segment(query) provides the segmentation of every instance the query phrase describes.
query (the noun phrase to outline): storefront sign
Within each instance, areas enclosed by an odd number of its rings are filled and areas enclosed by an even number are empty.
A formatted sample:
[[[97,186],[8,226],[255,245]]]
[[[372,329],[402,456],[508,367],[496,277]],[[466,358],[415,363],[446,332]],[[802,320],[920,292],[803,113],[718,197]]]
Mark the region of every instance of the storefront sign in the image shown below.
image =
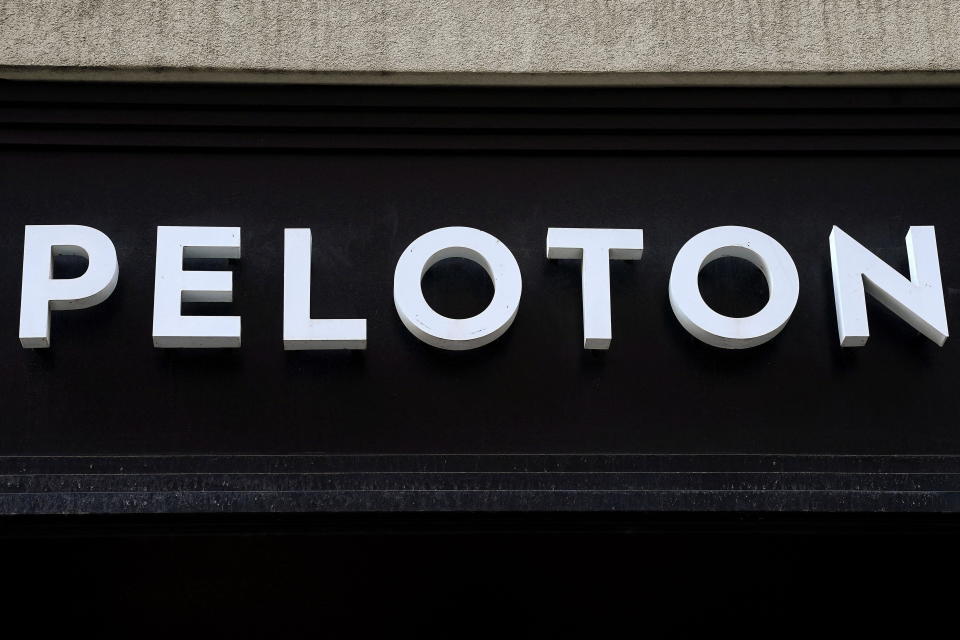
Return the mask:
[[[723,226],[706,230],[689,239],[676,256],[669,278],[669,298],[674,313],[686,331],[711,346],[728,349],[751,348],[771,340],[784,328],[796,306],[800,291],[799,274],[792,258],[779,242],[759,230],[737,226]],[[510,249],[489,233],[470,227],[444,227],[420,236],[401,254],[394,275],[394,305],[404,325],[422,342],[447,350],[468,350],[486,345],[504,334],[513,322],[521,303],[522,275]],[[905,239],[911,277],[907,279],[837,226],[830,232],[829,243],[840,344],[844,347],[864,347],[869,336],[865,294],[869,294],[939,346],[949,337],[934,227],[930,226],[911,227]],[[182,302],[229,302],[233,300],[232,272],[184,270],[184,258],[241,258],[241,228],[162,226],[158,229],[152,343],[159,348],[241,347],[241,318],[237,316],[194,316],[181,314]],[[108,299],[118,282],[119,266],[115,246],[105,234],[91,227],[76,225],[27,225],[25,232],[20,328],[20,340],[25,349],[50,347],[50,311],[88,308]],[[547,259],[575,259],[582,263],[583,348],[608,350],[612,341],[610,260],[640,260],[644,246],[642,229],[549,228],[545,251]],[[367,348],[366,319],[314,319],[310,317],[311,229],[284,229],[283,346],[288,350]],[[434,264],[446,258],[466,258],[482,266],[494,284],[494,297],[483,312],[465,319],[448,318],[434,311],[422,295],[421,279]],[[755,264],[767,280],[769,299],[760,311],[748,317],[730,317],[714,311],[702,298],[697,280],[704,266],[723,256],[740,258]],[[87,256],[89,266],[83,275],[70,279],[53,278],[53,257],[64,254]]]
[[[947,336],[960,320],[960,216],[960,93],[947,89],[589,89],[467,89],[412,87],[85,85],[13,84],[0,94],[0,300],[0,415],[0,513],[280,511],[819,510],[960,511],[960,344]]]

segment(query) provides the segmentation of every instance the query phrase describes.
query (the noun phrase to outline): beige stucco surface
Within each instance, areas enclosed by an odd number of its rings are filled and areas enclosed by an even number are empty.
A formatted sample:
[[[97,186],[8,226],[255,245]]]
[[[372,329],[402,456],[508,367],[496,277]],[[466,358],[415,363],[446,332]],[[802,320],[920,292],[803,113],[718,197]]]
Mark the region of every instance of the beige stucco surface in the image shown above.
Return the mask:
[[[561,76],[588,78],[706,78],[743,74],[770,77],[841,72],[858,74],[931,72],[960,71],[960,0],[0,0],[0,67],[5,75],[20,73],[61,75],[66,72],[103,76],[137,73],[178,79],[191,74],[245,74],[302,79],[331,77],[384,78],[526,77]]]

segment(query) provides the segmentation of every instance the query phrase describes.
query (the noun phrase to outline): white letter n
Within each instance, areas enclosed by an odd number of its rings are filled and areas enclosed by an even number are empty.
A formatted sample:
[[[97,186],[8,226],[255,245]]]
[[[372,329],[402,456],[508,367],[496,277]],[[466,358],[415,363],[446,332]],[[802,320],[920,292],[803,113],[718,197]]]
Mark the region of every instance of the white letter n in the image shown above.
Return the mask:
[[[934,226],[912,226],[906,237],[910,276],[909,280],[884,262],[835,225],[829,238],[836,309],[841,347],[856,347],[865,345],[869,336],[865,294],[868,293],[921,333],[940,346],[948,339],[948,331]]]

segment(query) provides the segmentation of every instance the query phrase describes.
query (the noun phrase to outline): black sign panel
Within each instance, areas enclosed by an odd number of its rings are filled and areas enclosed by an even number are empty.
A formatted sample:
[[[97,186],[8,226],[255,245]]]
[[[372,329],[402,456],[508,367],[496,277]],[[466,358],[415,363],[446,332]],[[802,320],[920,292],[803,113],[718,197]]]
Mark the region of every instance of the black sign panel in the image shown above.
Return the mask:
[[[828,233],[836,224],[901,272],[907,273],[906,232],[910,225],[935,225],[950,326],[960,326],[960,225],[955,211],[960,197],[960,94],[954,91],[697,90],[587,91],[50,86],[6,84],[0,115],[0,257],[2,413],[0,464],[11,481],[0,502],[7,511],[80,510],[463,508],[847,508],[953,508],[960,439],[960,347],[951,339],[940,349],[872,299],[869,304],[871,339],[863,349],[840,349],[831,281]],[[516,256],[524,281],[517,321],[501,339],[475,351],[451,352],[425,345],[406,330],[392,305],[393,270],[404,247],[426,231],[452,225],[476,227],[497,236]],[[753,227],[774,237],[791,253],[800,274],[800,301],[784,332],[765,345],[740,351],[716,349],[690,336],[675,319],[666,292],[677,250],[696,233],[722,224]],[[188,312],[242,316],[241,349],[156,349],[151,339],[157,225],[241,226],[243,258],[192,265],[234,271],[234,303],[186,306]],[[51,349],[25,350],[16,339],[23,233],[25,224],[83,224],[107,233],[119,252],[120,280],[114,295],[95,308],[53,314]],[[642,227],[646,239],[641,261],[611,263],[613,342],[608,353],[583,350],[579,261],[547,261],[544,246],[547,227]],[[282,346],[283,228],[313,229],[312,317],[368,319],[368,349],[363,352],[285,352]],[[448,315],[470,315],[483,308],[493,290],[485,274],[473,263],[453,261],[431,269],[423,283],[427,299]],[[703,270],[700,289],[718,311],[747,316],[765,303],[767,286],[758,270],[728,258]],[[64,260],[57,275],[78,275],[84,265]]]

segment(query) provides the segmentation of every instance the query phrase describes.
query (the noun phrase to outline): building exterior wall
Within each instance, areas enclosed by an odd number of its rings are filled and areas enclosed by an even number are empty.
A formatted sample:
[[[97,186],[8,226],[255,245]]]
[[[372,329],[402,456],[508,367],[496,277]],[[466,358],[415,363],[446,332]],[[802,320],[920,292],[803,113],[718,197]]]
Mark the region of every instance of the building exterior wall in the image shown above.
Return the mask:
[[[581,0],[129,0],[9,0],[0,4],[0,68],[3,76],[141,79],[226,79],[452,82],[690,83],[850,83],[953,82],[960,63],[960,4],[950,0]]]
[[[831,629],[922,638],[951,624],[957,597],[941,578],[958,573],[960,533],[960,340],[931,340],[870,296],[870,346],[842,349],[831,273],[831,231],[835,224],[904,276],[926,255],[941,263],[949,324],[960,328],[960,88],[960,69],[960,0],[103,0],[0,0],[0,300],[0,561],[4,610],[37,629],[115,628],[138,637],[360,635],[520,634],[706,636],[726,627],[794,635]],[[522,275],[523,302],[503,337],[477,351],[446,351],[417,340],[394,308],[395,264],[422,233],[453,225],[484,229],[510,248]],[[721,225],[745,225],[778,239],[801,282],[792,318],[780,336],[757,348],[722,350],[687,331],[671,302],[673,264],[690,239]],[[242,234],[242,258],[179,262],[229,277],[231,303],[180,304],[182,313],[225,313],[243,318],[242,349],[157,349],[152,340],[159,226],[223,226]],[[23,275],[31,225],[90,225],[115,247],[115,293],[95,307],[49,313],[52,347],[26,350],[14,334],[21,299],[37,297],[46,269]],[[307,256],[292,260],[309,319],[369,318],[369,350],[284,351],[286,230],[314,229]],[[745,315],[779,293],[738,250],[686,282],[720,312]],[[588,260],[608,266],[605,278],[580,259],[548,259],[544,244],[553,225],[624,231],[645,243],[642,262],[591,251]],[[421,289],[456,318],[469,316],[496,287],[481,265],[466,260],[429,270]],[[584,301],[612,319],[611,350],[584,350]],[[72,278],[95,266],[76,254],[50,265],[49,278]],[[907,250],[914,224],[941,249]],[[61,250],[30,245],[43,262]],[[611,298],[586,293],[603,282]]]

